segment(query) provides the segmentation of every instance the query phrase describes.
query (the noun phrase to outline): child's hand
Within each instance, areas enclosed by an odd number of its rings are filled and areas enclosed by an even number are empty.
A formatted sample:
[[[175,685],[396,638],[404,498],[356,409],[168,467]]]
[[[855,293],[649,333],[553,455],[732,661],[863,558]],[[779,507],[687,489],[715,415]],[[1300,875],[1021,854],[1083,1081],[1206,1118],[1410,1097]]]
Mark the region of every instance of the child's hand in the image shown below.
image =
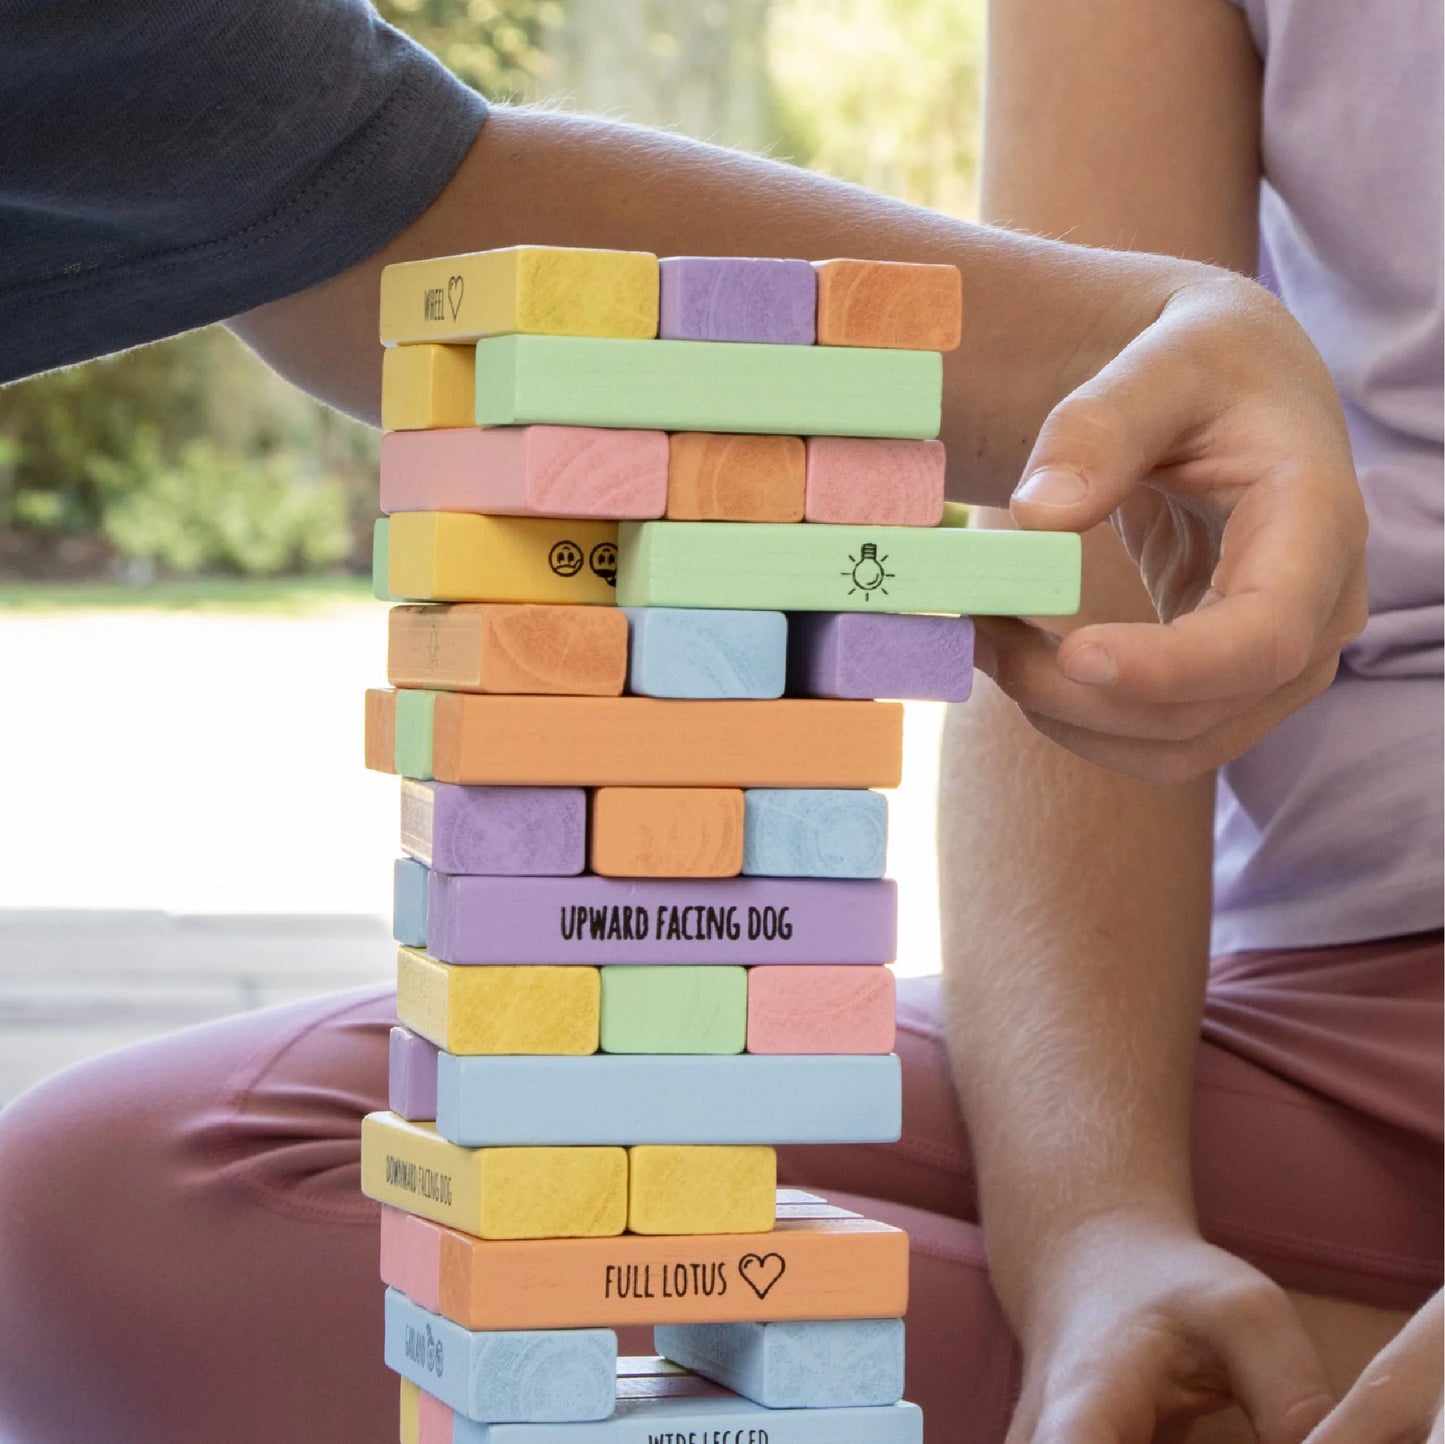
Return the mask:
[[[1156,321],[1050,414],[1031,455],[1011,511],[1024,528],[1080,531],[1111,517],[1139,567],[1163,624],[1114,624],[1083,627],[1061,643],[1022,623],[984,621],[983,663],[1044,734],[1101,766],[1153,781],[1182,781],[1239,754],[1332,681],[1341,647],[1361,631],[1367,616],[1364,561],[1365,518],[1341,408],[1324,365],[1280,304],[1254,284],[1217,274],[1176,291]]]
[[[1039,1276],[1018,1326],[1025,1358],[1021,1396],[1006,1444],[1147,1444],[1184,1437],[1191,1420],[1238,1402],[1248,1416],[1261,1444],[1300,1444],[1333,1404],[1323,1366],[1284,1292],[1248,1265],[1179,1226],[1121,1214],[1086,1221],[1061,1243],[1039,1252]]]
[[[1399,1335],[1369,1364],[1346,1397],[1310,1437],[1307,1444],[1427,1444],[1439,1444],[1442,1438],[1442,1324],[1442,1295],[1437,1293],[1410,1321]]]

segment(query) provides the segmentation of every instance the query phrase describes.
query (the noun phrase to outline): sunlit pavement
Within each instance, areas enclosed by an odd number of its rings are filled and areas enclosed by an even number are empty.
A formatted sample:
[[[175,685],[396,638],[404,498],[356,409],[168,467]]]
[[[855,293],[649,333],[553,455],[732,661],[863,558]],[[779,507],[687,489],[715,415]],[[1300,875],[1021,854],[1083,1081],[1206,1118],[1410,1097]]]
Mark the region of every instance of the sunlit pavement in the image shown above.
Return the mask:
[[[385,614],[380,606],[348,604],[306,617],[132,612],[0,614],[0,747],[8,763],[0,810],[0,1104],[40,1075],[95,1052],[235,1011],[387,978],[393,963],[387,920],[397,825],[396,782],[362,769],[361,691],[384,680]],[[934,864],[934,791],[941,706],[913,705],[909,710],[904,787],[891,798],[889,872],[900,881],[900,974],[936,971],[938,953]]]

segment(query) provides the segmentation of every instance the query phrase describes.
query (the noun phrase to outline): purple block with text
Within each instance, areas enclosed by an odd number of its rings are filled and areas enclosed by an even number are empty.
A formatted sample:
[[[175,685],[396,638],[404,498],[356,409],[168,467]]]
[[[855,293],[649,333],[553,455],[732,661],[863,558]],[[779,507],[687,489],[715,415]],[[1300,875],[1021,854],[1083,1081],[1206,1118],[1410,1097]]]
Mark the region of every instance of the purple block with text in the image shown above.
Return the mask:
[[[463,964],[741,964],[806,963],[859,964],[893,962],[896,952],[897,893],[892,880],[777,879],[756,877],[709,880],[636,880],[589,875],[575,878],[501,878],[454,876],[432,871],[428,911],[428,952],[439,961]]]
[[[813,345],[815,339],[817,280],[813,267],[807,261],[763,258],[673,257],[660,261],[660,339]]]
[[[388,1105],[391,1111],[410,1121],[433,1121],[436,1116],[437,1094],[437,1047],[406,1028],[398,1026],[390,1030]]]
[[[401,843],[404,851],[436,870],[455,874],[571,876],[583,871],[586,853],[586,796],[582,788],[494,786],[471,786],[404,779],[401,794]]]
[[[924,615],[845,613],[803,613],[789,616],[788,692],[795,696],[835,699],[888,699],[963,702],[971,695],[975,627],[968,617]]]

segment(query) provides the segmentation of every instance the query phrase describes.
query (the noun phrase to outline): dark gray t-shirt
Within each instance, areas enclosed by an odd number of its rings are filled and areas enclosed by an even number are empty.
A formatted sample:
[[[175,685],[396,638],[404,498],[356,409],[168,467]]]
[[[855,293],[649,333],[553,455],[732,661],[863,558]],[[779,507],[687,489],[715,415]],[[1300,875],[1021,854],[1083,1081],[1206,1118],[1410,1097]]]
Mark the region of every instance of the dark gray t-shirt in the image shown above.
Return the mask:
[[[333,276],[378,250],[426,208],[454,172],[486,116],[485,102],[360,0],[0,0],[0,382],[126,348],[240,313]]]

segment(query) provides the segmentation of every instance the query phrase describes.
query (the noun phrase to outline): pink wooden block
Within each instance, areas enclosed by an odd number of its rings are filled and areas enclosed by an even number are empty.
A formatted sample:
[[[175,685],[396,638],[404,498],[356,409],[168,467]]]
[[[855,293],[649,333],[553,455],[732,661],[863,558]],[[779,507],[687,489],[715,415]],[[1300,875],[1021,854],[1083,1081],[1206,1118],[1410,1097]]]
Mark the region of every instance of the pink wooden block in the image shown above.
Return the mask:
[[[761,1054],[884,1054],[892,1052],[895,1035],[895,982],[891,970],[884,966],[776,965],[749,969],[747,1052]]]
[[[867,525],[937,526],[942,519],[944,500],[945,450],[940,441],[819,436],[806,440],[805,520],[810,522]],[[422,433],[393,433],[399,436],[426,435]]]
[[[454,1414],[450,1407],[423,1389],[419,1400],[417,1444],[453,1444],[454,1434]]]
[[[381,1210],[381,1279],[389,1286],[397,1289],[420,1306],[433,1312],[439,1312],[440,1242],[442,1227],[404,1211],[384,1206]]]
[[[664,432],[541,425],[515,428],[463,428],[387,432],[381,440],[381,511],[446,511],[506,515],[618,519],[660,518],[666,507],[669,446]]]

